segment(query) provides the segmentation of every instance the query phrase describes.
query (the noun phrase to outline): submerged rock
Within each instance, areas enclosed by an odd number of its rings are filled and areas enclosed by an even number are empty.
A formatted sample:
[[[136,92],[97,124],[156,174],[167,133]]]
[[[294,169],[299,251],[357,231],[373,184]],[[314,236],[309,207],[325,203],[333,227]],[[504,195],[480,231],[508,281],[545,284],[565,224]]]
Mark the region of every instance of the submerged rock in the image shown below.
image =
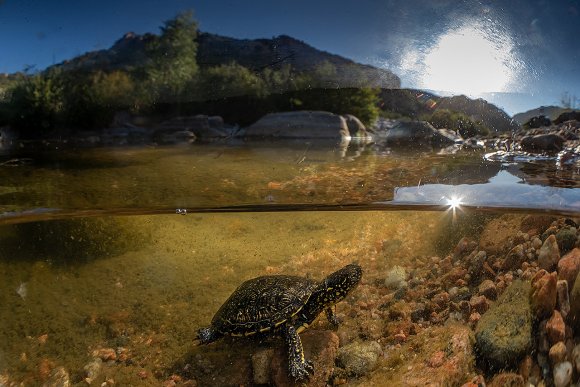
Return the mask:
[[[549,271],[553,269],[558,262],[560,258],[560,254],[556,237],[553,235],[549,235],[547,239],[544,242],[538,254],[538,263],[540,268],[544,269]]]
[[[529,283],[515,280],[505,291],[496,303],[492,305],[488,312],[484,314],[478,323],[475,333],[477,353],[482,363],[493,369],[502,369],[512,367],[516,367],[519,362],[530,350],[532,346],[532,318],[531,307],[529,299],[530,287]]]
[[[369,373],[375,368],[378,358],[382,352],[380,344],[374,341],[369,342],[353,342],[339,349],[338,360],[339,362],[348,373],[357,376],[361,376]]]
[[[386,287],[394,290],[406,287],[406,272],[404,268],[400,266],[396,265],[391,268],[387,274],[384,282]]]
[[[532,289],[530,298],[534,315],[537,319],[542,319],[550,316],[555,308],[557,300],[557,276],[556,272],[549,273],[544,270],[540,270],[532,279]]]

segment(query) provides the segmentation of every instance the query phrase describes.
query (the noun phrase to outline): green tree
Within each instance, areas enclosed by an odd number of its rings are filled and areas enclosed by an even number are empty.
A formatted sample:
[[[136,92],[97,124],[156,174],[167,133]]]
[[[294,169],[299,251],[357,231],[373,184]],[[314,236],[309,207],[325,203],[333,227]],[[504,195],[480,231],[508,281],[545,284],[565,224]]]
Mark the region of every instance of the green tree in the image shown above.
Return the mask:
[[[178,14],[174,19],[166,21],[161,29],[161,35],[150,43],[147,50],[150,62],[145,71],[148,93],[154,92],[156,98],[166,102],[182,101],[184,97],[183,92],[199,71],[196,58],[197,54],[197,44],[196,39],[198,31],[198,26],[191,11]]]
[[[215,100],[229,97],[240,96],[263,96],[267,94],[267,88],[263,79],[248,69],[234,62],[209,68],[201,72],[199,79],[198,87],[203,99],[208,100]]]
[[[444,128],[453,130],[460,134],[464,139],[478,135],[485,135],[489,134],[489,130],[483,123],[475,121],[470,117],[462,113],[448,110],[449,109],[439,109],[432,113],[430,117],[427,117],[427,121],[431,123],[436,128]]]
[[[11,125],[18,129],[22,130],[23,136],[32,135],[36,135],[54,129],[58,124],[62,117],[64,102],[64,88],[62,83],[62,79],[58,71],[51,71],[41,74],[37,74],[30,77],[26,78],[15,86],[10,92],[10,99],[9,106],[12,113],[11,121]]]

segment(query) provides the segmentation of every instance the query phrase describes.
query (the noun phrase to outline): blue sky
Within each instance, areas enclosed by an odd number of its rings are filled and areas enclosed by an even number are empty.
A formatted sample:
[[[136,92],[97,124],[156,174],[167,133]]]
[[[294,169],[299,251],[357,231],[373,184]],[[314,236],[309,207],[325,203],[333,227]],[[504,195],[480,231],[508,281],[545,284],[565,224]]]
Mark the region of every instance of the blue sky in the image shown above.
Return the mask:
[[[540,105],[557,104],[565,91],[580,98],[580,38],[580,0],[505,1],[417,0],[296,0],[292,1],[264,0],[154,0],[98,1],[0,0],[0,72],[15,72],[31,66],[38,70],[88,51],[107,48],[129,30],[137,33],[158,32],[160,24],[183,10],[193,9],[201,30],[238,38],[267,38],[283,34],[295,37],[319,49],[338,54],[363,63],[389,68],[402,78],[403,86],[443,91],[449,94],[466,94],[495,102],[511,114]]]

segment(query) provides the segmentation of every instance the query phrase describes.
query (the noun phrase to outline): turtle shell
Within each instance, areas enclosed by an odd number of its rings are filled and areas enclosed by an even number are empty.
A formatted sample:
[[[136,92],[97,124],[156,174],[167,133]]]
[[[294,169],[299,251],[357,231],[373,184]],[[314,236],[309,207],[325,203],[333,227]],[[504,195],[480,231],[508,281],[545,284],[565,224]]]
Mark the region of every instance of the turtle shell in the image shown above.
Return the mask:
[[[212,327],[222,334],[236,336],[248,336],[258,333],[264,333],[287,322],[290,318],[298,313],[306,304],[318,282],[303,277],[281,275],[259,277],[246,281],[237,288],[217,312],[212,320]]]

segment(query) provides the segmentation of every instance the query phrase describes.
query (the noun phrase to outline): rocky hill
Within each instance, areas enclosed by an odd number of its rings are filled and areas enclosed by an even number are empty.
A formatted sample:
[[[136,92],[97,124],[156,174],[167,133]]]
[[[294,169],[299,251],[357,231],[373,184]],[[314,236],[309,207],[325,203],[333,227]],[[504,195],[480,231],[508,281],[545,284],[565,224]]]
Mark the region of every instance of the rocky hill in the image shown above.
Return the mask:
[[[382,109],[386,111],[415,119],[421,119],[431,114],[438,109],[445,109],[462,113],[470,117],[475,121],[480,121],[494,133],[506,132],[519,129],[519,124],[512,119],[506,112],[494,105],[482,99],[472,99],[463,95],[450,97],[442,97],[421,90],[409,89],[394,89],[390,90],[386,89],[381,91],[380,96],[382,103]]]
[[[200,33],[197,38],[198,44],[198,62],[201,68],[236,62],[254,71],[260,71],[268,67],[276,69],[286,64],[291,64],[295,72],[311,72],[321,65],[331,64],[336,71],[332,76],[332,87],[359,87],[363,85],[384,88],[400,88],[400,79],[390,71],[358,63],[343,57],[319,50],[303,42],[288,36],[283,35],[270,39],[238,39],[207,33]],[[111,70],[116,69],[129,69],[141,65],[146,61],[145,50],[146,44],[155,37],[151,34],[139,35],[132,33],[127,33],[109,49],[89,52],[72,59],[56,65],[66,71],[80,69],[84,70],[97,69]]]
[[[559,115],[563,113],[572,110],[557,106],[543,106],[538,108],[532,109],[525,112],[519,113],[513,116],[514,121],[518,122],[520,124],[524,124],[532,118],[542,115],[547,117],[552,120],[556,119]]]

